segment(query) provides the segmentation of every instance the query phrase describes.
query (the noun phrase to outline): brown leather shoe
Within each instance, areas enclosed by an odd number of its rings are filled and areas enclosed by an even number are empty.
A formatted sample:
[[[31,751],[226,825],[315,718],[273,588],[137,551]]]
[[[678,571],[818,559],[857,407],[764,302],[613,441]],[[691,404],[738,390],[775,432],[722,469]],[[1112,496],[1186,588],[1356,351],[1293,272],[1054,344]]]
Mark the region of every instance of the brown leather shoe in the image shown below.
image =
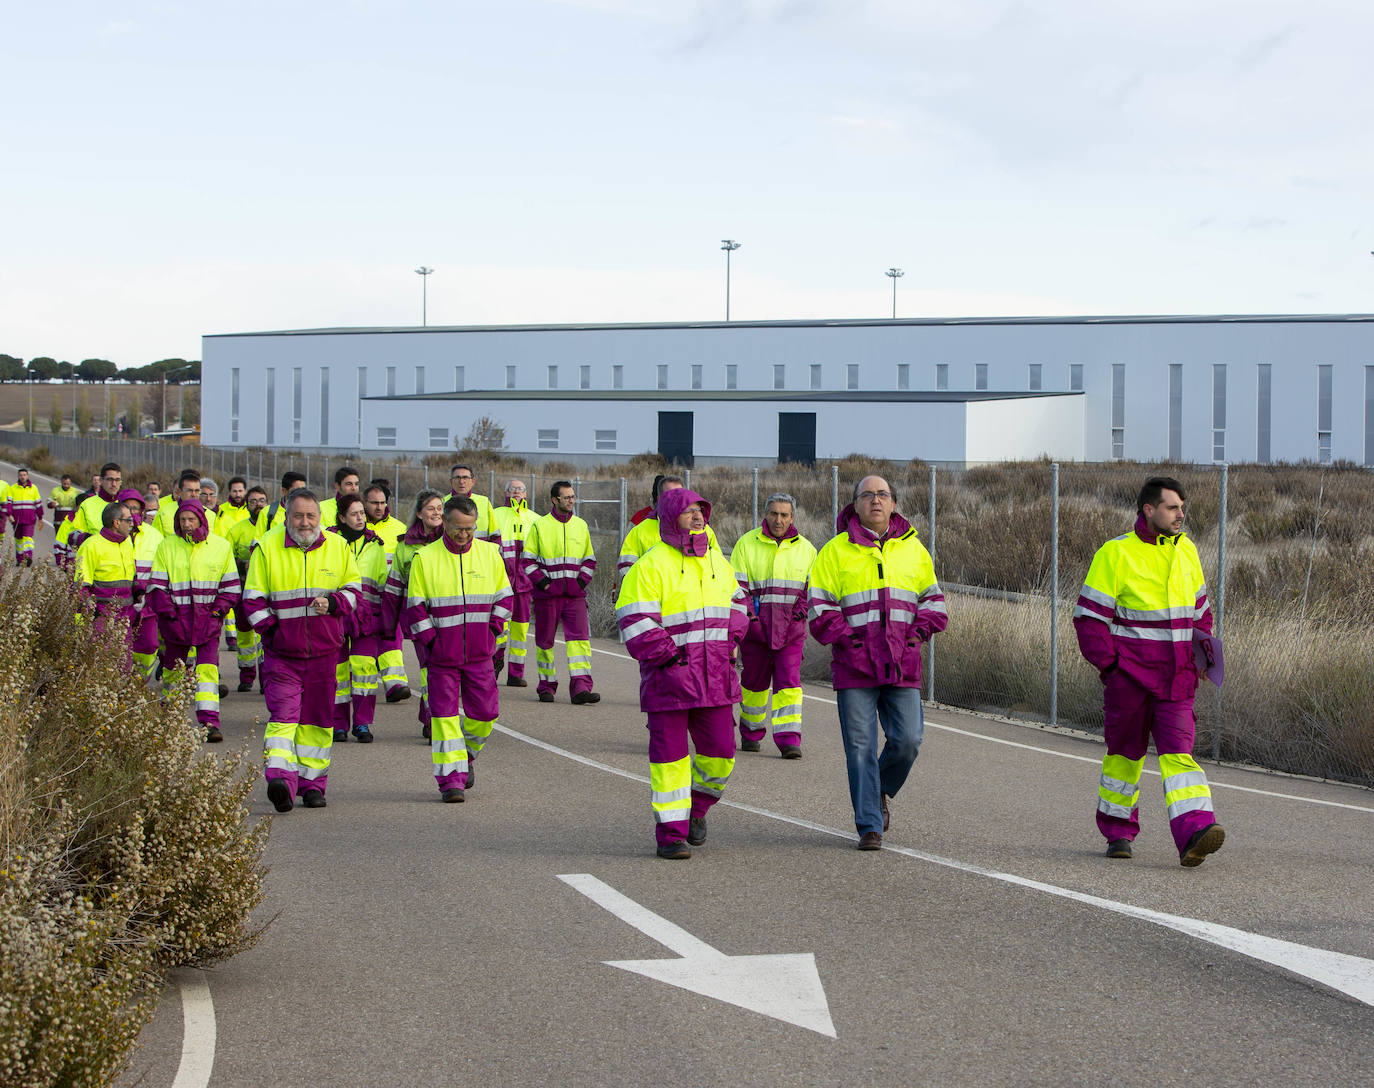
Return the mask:
[[[870,831],[863,834],[860,838],[857,844],[857,849],[865,851],[879,850],[882,846],[882,835],[878,832]]]

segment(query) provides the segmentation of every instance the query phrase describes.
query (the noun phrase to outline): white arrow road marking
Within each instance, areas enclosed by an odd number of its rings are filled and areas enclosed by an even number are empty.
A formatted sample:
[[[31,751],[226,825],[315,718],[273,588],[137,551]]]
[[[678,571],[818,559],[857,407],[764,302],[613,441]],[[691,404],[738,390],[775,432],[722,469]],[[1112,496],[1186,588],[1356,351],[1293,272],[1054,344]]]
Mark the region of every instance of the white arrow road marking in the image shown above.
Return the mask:
[[[616,961],[602,961],[607,964],[835,1038],[836,1034],[812,953],[728,956],[589,874],[567,874],[558,878],[631,926],[678,954],[680,959]]]
[[[216,1024],[213,1001],[206,977],[201,970],[187,968],[175,972],[181,994],[183,1009],[183,1044],[179,1066],[171,1088],[205,1088],[209,1083],[215,1057],[216,1043]]]
[[[1374,960],[1271,938],[1211,922],[1159,912],[909,848],[884,843],[884,851],[1054,895],[1156,924],[1294,972],[1374,1007]],[[529,744],[593,768],[647,785],[647,777],[596,761],[497,724],[496,730]],[[853,833],[738,802],[722,800],[719,805],[852,841]]]

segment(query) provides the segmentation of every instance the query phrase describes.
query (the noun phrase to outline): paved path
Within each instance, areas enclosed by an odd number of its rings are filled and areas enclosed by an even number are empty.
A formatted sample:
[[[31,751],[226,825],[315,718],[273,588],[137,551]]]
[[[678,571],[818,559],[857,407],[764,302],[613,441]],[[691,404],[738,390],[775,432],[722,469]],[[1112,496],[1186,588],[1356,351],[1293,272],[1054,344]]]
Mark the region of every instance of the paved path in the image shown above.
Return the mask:
[[[268,853],[267,932],[258,947],[208,973],[183,972],[168,992],[123,1083],[162,1086],[549,1084],[1093,1084],[1145,1077],[1157,1084],[1369,1083],[1374,1044],[1374,792],[1209,765],[1228,844],[1198,869],[1181,869],[1167,832],[1157,777],[1146,775],[1142,799],[1145,829],[1132,862],[1107,862],[1092,821],[1099,744],[1089,739],[945,711],[928,713],[926,741],[881,853],[857,853],[831,693],[808,686],[803,761],[741,753],[725,802],[712,811],[709,842],[680,864],[654,858],[643,720],[636,707],[637,671],[616,643],[594,642],[599,707],[538,704],[533,689],[505,689],[501,725],[479,761],[479,782],[464,805],[439,804],[412,702],[378,709],[377,743],[336,747],[327,809],[275,817]],[[222,706],[227,746],[261,747],[262,699],[233,693]],[[743,1006],[702,995],[732,983]],[[260,789],[253,811],[272,811]]]

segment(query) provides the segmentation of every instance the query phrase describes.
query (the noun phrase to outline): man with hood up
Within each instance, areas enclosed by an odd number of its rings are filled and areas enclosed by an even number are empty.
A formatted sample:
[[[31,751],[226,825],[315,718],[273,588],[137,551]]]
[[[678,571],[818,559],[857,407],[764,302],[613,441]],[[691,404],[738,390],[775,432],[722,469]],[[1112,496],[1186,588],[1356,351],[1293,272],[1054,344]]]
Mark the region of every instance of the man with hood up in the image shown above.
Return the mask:
[[[733,659],[748,626],[744,594],[721,550],[709,546],[707,531],[711,508],[698,494],[683,487],[663,493],[658,502],[660,542],[642,555],[626,573],[617,603],[617,619],[627,650],[640,664],[640,704],[648,719],[651,798],[658,856],[672,861],[691,857],[690,847],[706,840],[706,814],[719,798],[733,770],[735,750],[734,707],[742,697]]]
[[[152,566],[162,537],[156,528],[145,522],[145,499],[136,488],[128,488],[120,491],[118,499],[129,511],[133,520],[130,538],[133,544],[136,566],[133,600],[138,611],[132,630],[131,639],[132,660],[135,670],[144,681],[151,685],[155,678],[159,646],[159,634],[157,616],[146,603],[146,594],[151,585]]]
[[[855,484],[854,499],[837,517],[838,534],[822,547],[811,570],[810,629],[816,640],[832,648],[832,672],[860,850],[879,850],[890,821],[889,801],[902,787],[918,754],[923,732],[921,697],[922,644],[947,626],[948,614],[929,554],[906,519],[896,511],[897,497],[886,479],[868,475]],[[880,725],[886,739],[880,754],[877,739]]]
[[[650,505],[635,512],[630,519],[633,527],[627,533],[620,546],[617,565],[617,579],[623,579],[626,573],[639,557],[659,542],[657,505],[660,497],[668,491],[684,487],[685,483],[683,477],[673,474],[658,474],[652,484]],[[707,525],[708,544],[712,547],[718,547],[713,528]]]
[[[185,499],[178,504],[173,536],[163,538],[154,555],[146,604],[158,618],[164,684],[170,688],[180,679],[181,671],[193,653],[195,658],[196,696],[196,719],[206,730],[206,740],[213,743],[223,740],[219,727],[219,687],[218,644],[224,620],[239,599],[242,586],[230,546],[224,538],[211,533],[208,515],[198,499]]]

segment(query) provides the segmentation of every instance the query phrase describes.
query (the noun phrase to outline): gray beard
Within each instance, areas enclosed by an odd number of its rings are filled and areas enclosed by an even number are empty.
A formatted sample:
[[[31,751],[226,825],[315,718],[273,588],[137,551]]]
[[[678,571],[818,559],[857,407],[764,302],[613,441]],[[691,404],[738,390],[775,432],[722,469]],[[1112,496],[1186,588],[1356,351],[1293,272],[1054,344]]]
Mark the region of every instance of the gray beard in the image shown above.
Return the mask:
[[[288,536],[297,546],[306,549],[313,545],[319,539],[321,531],[317,528],[310,531],[308,535],[302,534],[298,535],[295,531],[288,526],[286,530]]]

